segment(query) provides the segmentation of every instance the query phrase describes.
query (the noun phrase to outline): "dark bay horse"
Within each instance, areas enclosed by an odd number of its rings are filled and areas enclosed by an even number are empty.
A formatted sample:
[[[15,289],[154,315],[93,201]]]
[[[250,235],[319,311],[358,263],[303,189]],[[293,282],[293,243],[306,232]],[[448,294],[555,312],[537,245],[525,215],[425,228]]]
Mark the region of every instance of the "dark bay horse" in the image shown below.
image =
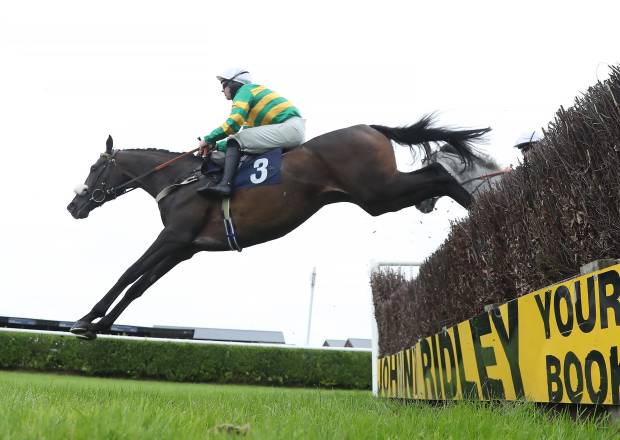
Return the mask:
[[[475,164],[478,158],[473,143],[491,129],[455,130],[432,127],[431,117],[427,116],[411,126],[396,128],[374,125],[359,125],[331,132],[313,139],[282,156],[281,184],[236,191],[230,201],[239,244],[244,248],[281,237],[300,225],[324,205],[337,202],[352,202],[374,216],[402,209],[434,197],[448,196],[466,208],[471,203],[472,195],[440,163],[434,163],[412,172],[398,172],[391,140],[427,153],[429,142],[444,142],[452,146],[464,165]],[[200,251],[227,251],[229,247],[219,198],[204,198],[196,193],[196,184],[181,187],[158,202],[164,228],[149,248],[120,278],[96,305],[72,327],[71,332],[85,339],[95,339],[98,332],[107,331],[125,308],[172,268]],[[189,155],[160,171],[149,173],[153,168],[179,155],[163,150],[113,150],[110,137],[105,151],[91,168],[85,183],[76,189],[76,196],[67,208],[75,219],[86,218],[89,212],[131,189],[140,188],[154,197],[178,178],[199,167],[202,159]],[[126,288],[125,294],[112,309],[108,310]]]

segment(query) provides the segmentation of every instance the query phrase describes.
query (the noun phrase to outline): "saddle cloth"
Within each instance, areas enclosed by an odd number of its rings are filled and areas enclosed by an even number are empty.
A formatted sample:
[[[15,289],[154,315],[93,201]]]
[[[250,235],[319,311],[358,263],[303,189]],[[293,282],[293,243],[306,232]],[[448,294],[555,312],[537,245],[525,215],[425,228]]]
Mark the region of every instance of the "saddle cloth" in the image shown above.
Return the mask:
[[[233,184],[233,189],[249,188],[266,185],[273,185],[281,183],[281,165],[282,149],[278,148],[259,155],[243,155],[240,160]],[[158,202],[171,193],[180,187],[207,178],[217,182],[222,174],[222,167],[213,163],[212,161],[208,161],[206,169],[203,167],[192,171],[190,175],[183,178],[171,185],[164,188],[156,197],[156,201]]]
[[[245,154],[241,156],[235,177],[233,183],[233,189],[278,184],[281,182],[280,170],[281,166],[282,148],[274,149],[262,154],[254,155],[249,155]],[[221,174],[222,167],[209,160],[206,170],[202,170],[204,175]]]

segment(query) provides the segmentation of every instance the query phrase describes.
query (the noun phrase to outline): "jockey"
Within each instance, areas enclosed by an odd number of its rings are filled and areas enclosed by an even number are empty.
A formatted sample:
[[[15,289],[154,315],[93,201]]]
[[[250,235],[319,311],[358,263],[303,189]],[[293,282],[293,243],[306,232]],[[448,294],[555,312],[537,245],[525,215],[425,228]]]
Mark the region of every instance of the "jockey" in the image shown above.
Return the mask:
[[[240,68],[232,68],[215,77],[222,83],[222,91],[227,100],[232,100],[232,109],[229,117],[223,124],[201,139],[199,146],[201,155],[205,156],[214,144],[213,159],[225,154],[224,169],[220,182],[215,185],[207,183],[196,190],[201,194],[214,194],[227,197],[232,193],[231,185],[239,162],[240,151],[252,154],[259,154],[275,148],[291,149],[298,146],[304,141],[305,127],[299,111],[291,102],[265,87],[253,83],[248,71]]]
[[[541,140],[541,136],[537,130],[531,130],[521,133],[515,142],[514,147],[520,150],[524,157],[528,156],[527,155],[537,143]]]

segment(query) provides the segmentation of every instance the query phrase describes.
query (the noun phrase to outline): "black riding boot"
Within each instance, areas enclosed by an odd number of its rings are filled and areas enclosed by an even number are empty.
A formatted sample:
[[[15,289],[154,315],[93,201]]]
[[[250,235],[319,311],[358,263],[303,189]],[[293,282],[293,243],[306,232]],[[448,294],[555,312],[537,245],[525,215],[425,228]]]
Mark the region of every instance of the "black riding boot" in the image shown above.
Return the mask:
[[[232,192],[232,184],[239,161],[240,155],[240,151],[239,144],[234,140],[229,140],[227,145],[224,168],[222,177],[219,183],[213,186],[206,184],[196,190],[202,195],[210,195],[208,194],[218,195],[224,197],[230,196]]]

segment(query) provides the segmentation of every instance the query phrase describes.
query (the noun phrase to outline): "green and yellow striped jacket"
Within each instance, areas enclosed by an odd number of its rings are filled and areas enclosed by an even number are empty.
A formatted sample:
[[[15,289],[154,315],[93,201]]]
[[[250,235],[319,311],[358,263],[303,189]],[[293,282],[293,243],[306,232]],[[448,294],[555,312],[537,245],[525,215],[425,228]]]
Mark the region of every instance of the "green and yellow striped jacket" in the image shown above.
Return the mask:
[[[266,87],[254,84],[247,84],[240,87],[233,99],[231,114],[224,123],[209,134],[203,137],[203,140],[208,143],[213,143],[239,131],[243,127],[253,127],[281,123],[294,116],[301,116],[299,110],[289,101]]]

